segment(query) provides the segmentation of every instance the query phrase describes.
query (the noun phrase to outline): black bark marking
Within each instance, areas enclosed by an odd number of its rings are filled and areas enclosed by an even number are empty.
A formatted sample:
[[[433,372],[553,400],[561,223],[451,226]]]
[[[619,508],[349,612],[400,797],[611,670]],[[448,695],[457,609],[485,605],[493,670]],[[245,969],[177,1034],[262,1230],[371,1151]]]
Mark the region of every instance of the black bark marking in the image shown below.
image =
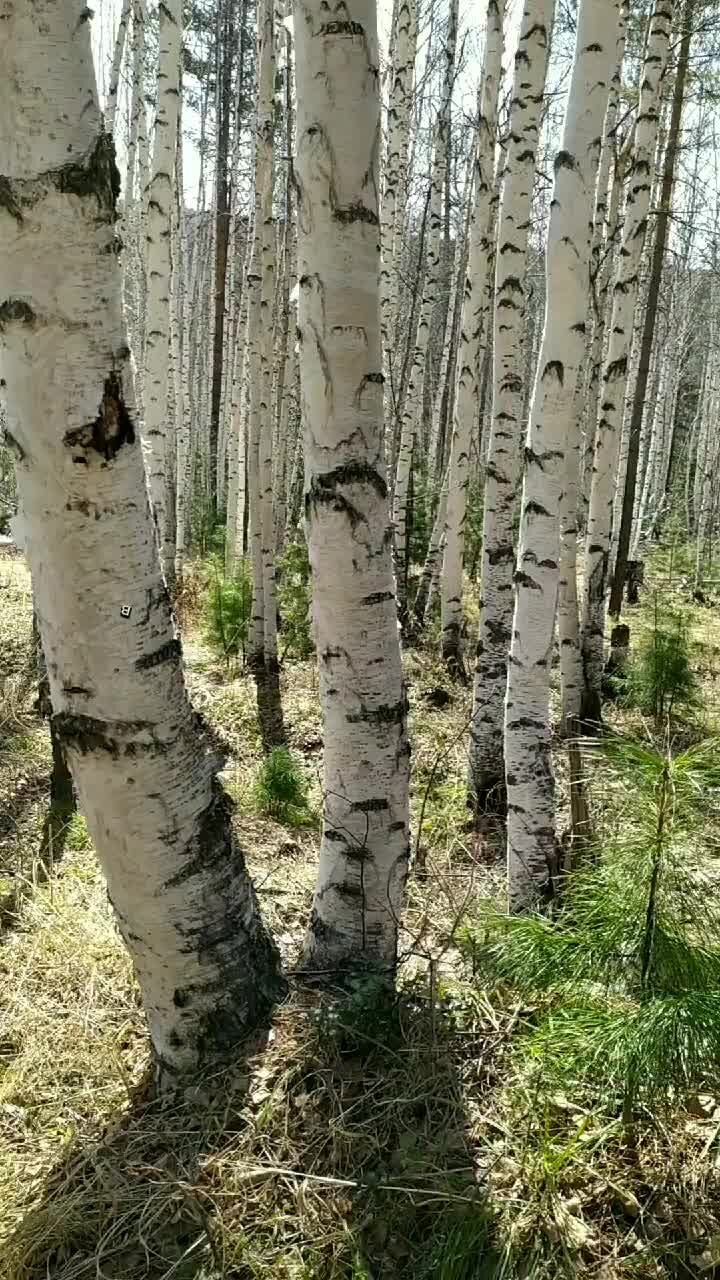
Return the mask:
[[[81,162],[71,162],[60,169],[52,178],[59,191],[65,194],[71,194],[80,197],[95,196],[101,209],[114,217],[116,202],[120,194],[120,176],[115,163],[114,145],[111,136],[101,132],[90,154]]]
[[[20,323],[32,328],[36,319],[36,315],[32,308],[25,300],[17,298],[8,298],[0,306],[0,331],[3,331],[6,326],[13,323]]]
[[[367,800],[352,802],[351,807],[351,812],[368,813],[384,811],[389,809],[389,804],[387,800],[383,798],[372,798]]]
[[[362,705],[360,712],[351,712],[346,714],[346,721],[351,724],[360,723],[368,723],[382,725],[400,724],[404,720],[406,708],[404,699],[392,704],[381,704],[373,709]]]
[[[394,593],[391,591],[386,591],[382,592],[375,592],[361,598],[360,604],[366,606],[370,606],[382,603],[394,599]]]
[[[375,226],[379,226],[379,218],[377,213],[366,206],[360,201],[356,201],[347,206],[334,206],[332,215],[335,220],[345,225],[360,222]]]
[[[15,194],[11,180],[5,176],[0,175],[0,209],[3,209],[21,225],[23,221],[23,217],[21,205]]]
[[[134,665],[136,670],[144,670],[153,668],[166,662],[180,657],[182,652],[182,646],[179,638],[174,638],[156,650],[144,655],[136,661]]]
[[[364,27],[359,23],[352,20],[326,22],[321,25],[317,33],[319,37],[335,35],[360,36],[364,36]]]
[[[560,386],[564,386],[564,366],[562,361],[554,360],[547,363],[544,368],[542,376],[543,380],[551,374],[555,376]]]
[[[123,398],[122,383],[118,374],[113,370],[106,380],[97,418],[93,421],[65,434],[62,442],[71,449],[93,449],[108,462],[116,455],[124,444],[133,444],[135,440],[135,431],[133,422],[128,412]],[[73,461],[80,460],[74,456]]]
[[[567,169],[574,171],[576,167],[576,162],[573,156],[566,150],[559,150],[555,158],[554,165],[554,173],[556,174],[562,169]]]
[[[148,721],[104,721],[86,715],[63,712],[52,716],[52,724],[60,741],[77,749],[84,755],[96,751],[103,751],[118,759],[122,749],[125,754],[133,755],[140,744],[131,741],[121,742],[122,738],[131,738],[140,733],[153,730],[153,724]],[[145,749],[158,744],[142,744]]]

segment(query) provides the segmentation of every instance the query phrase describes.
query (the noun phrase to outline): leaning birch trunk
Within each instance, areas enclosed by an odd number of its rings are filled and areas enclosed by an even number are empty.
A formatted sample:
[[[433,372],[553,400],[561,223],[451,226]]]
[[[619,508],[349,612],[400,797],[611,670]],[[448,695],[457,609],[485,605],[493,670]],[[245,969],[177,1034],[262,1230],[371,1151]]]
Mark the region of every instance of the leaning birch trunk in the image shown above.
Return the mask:
[[[608,347],[602,375],[602,399],[596,434],[593,474],[586,538],[582,637],[584,680],[582,715],[587,722],[598,722],[601,717],[601,685],[604,657],[605,603],[614,494],[635,305],[648,220],[659,119],[660,87],[668,55],[674,0],[656,0],[641,75],[641,85],[633,155],[629,176],[625,219],[614,287]]]
[[[526,910],[553,890],[557,863],[554,785],[551,756],[550,679],[559,578],[560,502],[569,434],[578,430],[574,401],[576,383],[584,356],[591,221],[602,130],[615,52],[619,0],[580,0],[576,48],[560,152],[556,156],[546,256],[546,304],[544,328],[529,419],[520,524],[510,662],[508,668],[505,731],[507,810],[508,899],[511,911]]]
[[[135,424],[130,359],[122,318],[121,283],[115,232],[118,176],[98,105],[88,23],[78,27],[76,0],[38,0],[7,7],[0,55],[0,380],[15,452],[25,545],[32,574],[57,730],[77,786],[81,807],[107,880],[109,895],[137,974],[162,1079],[196,1069],[206,1060],[231,1048],[266,1011],[278,990],[277,957],[263,926],[231,823],[231,806],[217,779],[218,760],[209,729],[192,709],[184,684],[181,652],[160,567]]]
[[[494,171],[499,91],[502,69],[505,0],[488,0],[484,60],[482,67],[475,169],[475,190],[461,318],[453,429],[448,470],[448,489],[444,555],[441,583],[442,656],[452,672],[463,672],[462,637],[462,589],[470,447],[473,428],[479,417],[480,370],[492,301],[491,269],[493,258],[491,234],[494,223]]]
[[[378,186],[378,53],[375,0],[348,0],[341,19],[329,21],[325,0],[296,0],[294,27],[297,51],[298,113],[295,169],[298,195],[298,328],[306,476],[305,503],[325,743],[324,776],[325,809],[319,871],[304,958],[310,968],[394,967],[409,853],[408,796],[409,748],[391,557],[391,530],[383,454],[383,381],[379,307]]]
[[[159,7],[160,41],[157,82],[158,92],[153,151],[152,173],[148,194],[146,271],[147,275],[147,313],[145,347],[145,393],[143,443],[146,453],[146,465],[163,570],[168,581],[172,582],[174,571],[174,529],[170,520],[167,489],[167,416],[171,275],[170,242],[178,117],[181,86],[182,0],[165,0]]]
[[[498,226],[494,309],[492,425],[486,468],[480,601],[480,621],[470,734],[470,791],[475,810],[504,809],[503,750],[503,708],[512,616],[512,578],[514,566],[513,523],[520,473],[526,369],[524,346],[527,289],[526,268],[536,158],[548,57],[548,41],[553,13],[553,0],[525,0],[516,55],[503,189]]]
[[[449,22],[444,51],[445,64],[441,104],[436,127],[432,161],[427,221],[426,259],[427,263],[417,325],[410,357],[410,366],[401,419],[401,431],[393,496],[393,514],[396,582],[400,623],[405,624],[407,613],[407,545],[408,535],[407,520],[413,453],[421,411],[423,386],[432,318],[438,298],[441,268],[442,197],[446,168],[451,103],[454,75],[458,20],[458,0],[450,0]]]

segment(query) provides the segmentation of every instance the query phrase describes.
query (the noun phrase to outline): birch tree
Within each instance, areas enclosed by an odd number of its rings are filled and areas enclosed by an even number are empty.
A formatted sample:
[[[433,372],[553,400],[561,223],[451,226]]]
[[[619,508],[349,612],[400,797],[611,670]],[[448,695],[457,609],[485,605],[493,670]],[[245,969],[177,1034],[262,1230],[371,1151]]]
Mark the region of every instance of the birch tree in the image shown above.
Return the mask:
[[[464,536],[472,429],[479,416],[480,376],[485,335],[492,298],[491,271],[493,256],[492,232],[494,224],[494,171],[498,105],[502,67],[505,0],[489,0],[487,8],[484,58],[482,67],[474,182],[474,197],[460,326],[460,337],[454,420],[448,472],[448,489],[441,599],[442,645],[443,658],[455,672],[462,669],[462,596]]]
[[[440,106],[435,130],[427,214],[427,234],[425,242],[426,268],[416,329],[411,350],[408,381],[401,413],[401,431],[393,496],[393,521],[395,532],[395,566],[398,606],[401,622],[405,624],[407,608],[407,519],[413,451],[420,415],[425,372],[432,317],[437,303],[441,266],[442,196],[446,173],[452,92],[454,84],[458,21],[458,0],[449,0],[448,26],[443,49],[443,75]]]
[[[576,47],[561,146],[556,156],[546,255],[546,304],[544,328],[529,418],[515,585],[515,607],[507,685],[505,732],[507,813],[508,899],[513,912],[531,906],[551,888],[557,867],[549,694],[559,576],[560,502],[568,437],[578,427],[573,395],[584,355],[591,220],[601,138],[616,47],[619,0],[582,0],[578,12]]]
[[[79,23],[76,0],[38,0],[32,5],[6,0],[0,58],[0,387],[15,455],[22,520],[21,536],[30,564],[56,728],[102,865],[121,932],[134,961],[162,1081],[230,1049],[266,1011],[278,990],[277,957],[264,928],[231,824],[230,803],[217,782],[218,754],[209,730],[191,708],[184,683],[180,648],[159,563],[134,412],[130,356],[124,331],[115,227],[119,181],[97,99],[88,23]]]
[[[378,53],[375,0],[348,0],[332,12],[324,0],[294,0],[298,109],[295,169],[298,207],[298,328],[305,463],[305,507],[312,578],[312,602],[324,727],[324,817],[319,869],[305,954],[309,968],[393,967],[409,852],[408,803],[409,748],[392,568],[388,492],[384,468],[382,359],[379,306],[378,181],[379,128]]]
[[[167,475],[168,459],[167,407],[171,292],[171,229],[181,76],[182,0],[164,0],[159,7],[159,57],[157,77],[157,108],[153,147],[152,173],[148,193],[146,268],[147,276],[145,358],[145,395],[143,441],[146,455],[146,466],[163,570],[171,583],[174,575],[174,525],[170,518]]]
[[[601,715],[601,684],[604,656],[605,606],[613,504],[634,314],[652,190],[655,152],[659,122],[660,87],[668,56],[674,0],[655,0],[643,64],[632,160],[628,178],[625,217],[614,285],[608,347],[603,367],[600,411],[596,433],[593,474],[585,548],[582,644],[584,679],[582,715],[587,722],[598,722]]]
[[[512,527],[520,472],[526,363],[523,348],[527,294],[526,265],[536,158],[548,56],[548,44],[553,12],[553,0],[525,0],[516,52],[497,239],[494,313],[492,423],[486,466],[479,634],[470,733],[470,788],[476,808],[502,807],[503,777],[503,707],[512,615],[512,580],[514,556]]]

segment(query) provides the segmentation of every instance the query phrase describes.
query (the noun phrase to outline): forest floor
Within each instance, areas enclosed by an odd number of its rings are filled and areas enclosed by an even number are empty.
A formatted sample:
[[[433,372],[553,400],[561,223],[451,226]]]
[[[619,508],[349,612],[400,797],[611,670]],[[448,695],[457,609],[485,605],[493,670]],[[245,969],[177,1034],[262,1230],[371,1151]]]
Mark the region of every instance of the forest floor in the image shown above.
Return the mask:
[[[412,879],[403,927],[398,999],[389,1011],[368,983],[352,993],[318,993],[294,981],[267,1034],[225,1071],[196,1081],[173,1100],[152,1097],[148,1043],[128,958],[120,941],[83,820],[71,820],[63,859],[48,877],[37,862],[50,770],[49,736],[33,704],[31,583],[21,558],[0,562],[0,1280],[451,1280],[585,1277],[606,1280],[720,1276],[720,1099],[707,1095],[678,1099],[673,1111],[647,1119],[629,1150],[616,1109],[567,1092],[541,1093],[521,1045],[535,1011],[512,991],[487,989],[462,946],[463,928],[500,883],[491,830],[481,842],[468,828],[464,786],[470,690],[450,683],[429,649],[406,654],[412,720],[414,832],[426,859],[426,876]],[[291,971],[308,915],[317,855],[322,735],[314,662],[288,662],[282,674],[289,743],[308,779],[311,800],[302,822],[285,826],[259,814],[255,786],[260,757],[252,682],[222,667],[207,648],[198,616],[186,626],[185,655],[194,701],[226,738],[230,752],[223,780],[236,802],[237,827],[268,923]],[[708,731],[715,731],[720,657],[714,610],[688,605]],[[590,780],[617,822],[633,796]],[[653,625],[652,583],[634,631]],[[667,596],[666,562],[658,558],[656,586]],[[558,743],[558,777],[567,803],[563,753]]]

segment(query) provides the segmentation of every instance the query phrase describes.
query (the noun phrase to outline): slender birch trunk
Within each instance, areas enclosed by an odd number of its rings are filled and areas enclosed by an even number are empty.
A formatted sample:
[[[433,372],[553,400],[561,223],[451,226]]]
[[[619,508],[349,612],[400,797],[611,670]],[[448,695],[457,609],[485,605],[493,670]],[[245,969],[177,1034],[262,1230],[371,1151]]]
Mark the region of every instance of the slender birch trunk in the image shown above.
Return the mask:
[[[246,283],[248,298],[248,484],[250,541],[253,581],[253,606],[248,660],[256,682],[259,722],[265,750],[270,750],[284,740],[277,653],[272,502],[272,315],[275,279],[275,255],[273,209],[273,185],[275,32],[273,0],[259,0],[258,17],[254,240],[253,255]]]
[[[125,51],[127,29],[131,11],[131,0],[123,0],[115,43],[105,110],[105,127],[108,135],[113,136],[115,129],[115,120],[122,62]]]
[[[553,12],[553,0],[525,0],[516,54],[509,129],[497,241],[493,349],[492,425],[486,468],[479,634],[470,733],[470,788],[475,809],[504,808],[503,763],[503,708],[512,616],[512,578],[514,566],[513,517],[517,502],[521,452],[524,435],[523,416],[526,365],[523,348],[527,299],[526,265],[536,158],[548,57],[548,45]]]
[[[298,197],[299,344],[306,471],[305,507],[313,587],[313,617],[319,664],[325,747],[324,776],[325,809],[319,871],[306,946],[306,963],[312,968],[394,967],[409,855],[408,796],[409,747],[392,567],[388,493],[384,469],[382,363],[379,303],[378,139],[379,135],[378,58],[375,0],[348,0],[340,18],[329,21],[325,0],[295,0],[298,96],[296,172]]]
[[[181,652],[159,563],[134,416],[130,359],[124,331],[115,227],[119,179],[99,108],[88,24],[78,25],[75,0],[39,0],[7,7],[0,51],[0,380],[15,452],[23,527],[47,665],[55,725],[71,769],[120,928],[135,965],[162,1080],[197,1068],[206,1060],[231,1049],[266,1012],[278,989],[277,956],[265,931],[231,824],[231,806],[217,779],[218,759],[210,731],[193,710],[184,685]],[[37,80],[39,65],[58,72]]]
[[[441,583],[442,655],[451,670],[462,673],[462,584],[471,437],[479,412],[480,371],[492,301],[491,269],[493,258],[491,235],[494,224],[494,172],[499,94],[502,70],[505,0],[489,0],[487,9],[484,60],[481,75],[474,203],[469,236],[468,260],[462,308],[454,421],[449,463],[445,546]]]
[[[387,143],[382,208],[381,238],[382,252],[381,285],[381,316],[387,366],[394,364],[392,340],[394,336],[399,294],[398,275],[407,180],[408,150],[417,39],[417,21],[416,0],[399,0],[394,27],[394,43],[387,122]]]
[[[164,0],[159,9],[159,57],[157,79],[157,108],[153,148],[152,176],[148,188],[147,241],[147,318],[145,344],[145,412],[143,438],[148,478],[163,571],[171,584],[174,572],[174,523],[171,528],[166,478],[168,450],[167,411],[171,290],[171,264],[170,247],[176,147],[181,84],[182,0]]]
[[[641,335],[638,374],[635,386],[629,426],[628,460],[625,481],[613,585],[610,597],[610,614],[617,616],[620,612],[628,560],[635,501],[640,438],[656,324],[661,283],[668,237],[675,173],[691,47],[694,0],[686,0],[684,11],[684,26],[673,93],[671,113],[664,159],[652,257],[649,272],[648,294]]]
[[[660,87],[667,60],[675,0],[656,0],[651,20],[643,65],[634,147],[629,177],[625,219],[614,287],[608,348],[602,375],[602,401],[597,425],[592,485],[586,538],[582,641],[584,680],[582,715],[588,723],[601,720],[601,684],[604,661],[605,606],[614,491],[634,314],[653,182],[653,168],[659,123]]]
[[[546,299],[545,322],[529,419],[515,586],[515,608],[507,686],[505,736],[508,842],[508,896],[511,911],[525,910],[551,891],[557,867],[554,783],[551,758],[550,679],[559,578],[560,502],[568,437],[578,429],[573,398],[584,355],[591,220],[602,133],[616,48],[619,0],[582,0],[578,11],[576,48],[560,152],[556,155],[546,255]]]
[[[441,104],[436,127],[432,161],[427,221],[426,270],[402,413],[402,423],[393,496],[393,521],[395,532],[395,569],[400,620],[404,626],[407,613],[407,572],[408,502],[414,445],[422,409],[422,394],[432,318],[437,300],[441,268],[442,198],[446,166],[452,92],[454,83],[458,20],[458,0],[450,0],[447,32],[444,47],[444,73]]]

